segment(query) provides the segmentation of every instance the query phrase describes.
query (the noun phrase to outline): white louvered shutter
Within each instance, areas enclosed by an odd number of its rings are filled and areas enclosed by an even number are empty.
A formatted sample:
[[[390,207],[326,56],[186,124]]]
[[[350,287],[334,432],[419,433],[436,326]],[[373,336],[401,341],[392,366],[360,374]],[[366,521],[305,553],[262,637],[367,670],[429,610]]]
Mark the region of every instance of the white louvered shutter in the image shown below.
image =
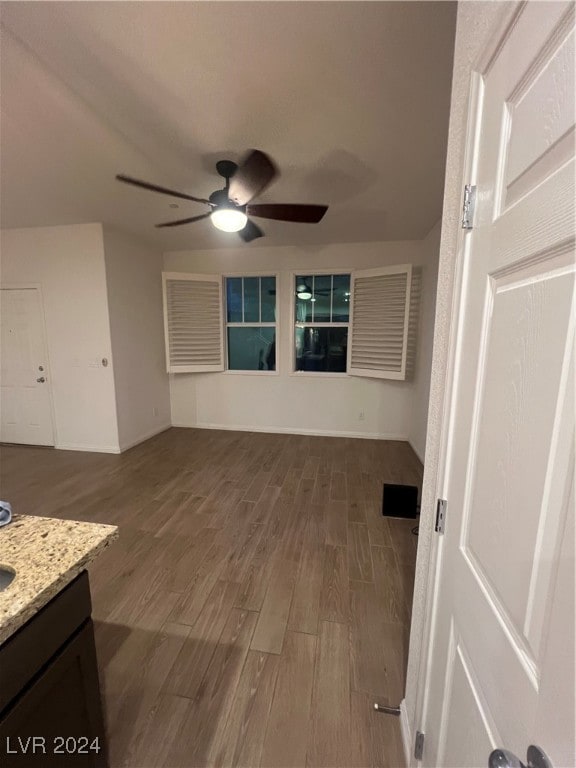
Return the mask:
[[[167,371],[173,373],[220,371],[224,370],[222,300],[222,279],[220,275],[195,275],[184,273],[163,273],[164,313]]]
[[[406,374],[405,378],[408,380],[413,379],[415,372],[417,354],[419,322],[420,322],[420,305],[422,290],[422,268],[418,266],[413,266],[412,271],[409,318],[407,345]]]
[[[412,270],[411,264],[354,272],[352,284],[352,307],[349,349],[348,371],[350,375],[395,379],[406,379],[406,373]]]

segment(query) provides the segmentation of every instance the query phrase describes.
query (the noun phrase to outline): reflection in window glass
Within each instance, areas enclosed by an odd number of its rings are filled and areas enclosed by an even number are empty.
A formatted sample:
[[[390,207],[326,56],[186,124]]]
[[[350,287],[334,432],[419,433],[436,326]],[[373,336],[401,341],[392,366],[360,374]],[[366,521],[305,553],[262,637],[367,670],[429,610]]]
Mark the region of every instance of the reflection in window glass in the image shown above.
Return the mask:
[[[230,370],[259,371],[275,371],[275,328],[267,326],[234,326],[228,328],[228,366]]]
[[[244,287],[244,322],[254,322],[258,323],[260,320],[260,309],[259,304],[260,300],[259,291],[259,278],[252,278],[248,277],[243,279]]]
[[[332,315],[332,322],[349,322],[350,290],[350,275],[334,275],[333,280]]]
[[[313,314],[312,318],[313,322],[331,322],[332,288],[332,275],[316,275],[313,281],[313,297],[310,302],[313,302]]]
[[[297,275],[295,281],[295,321],[302,323],[322,323],[349,322],[350,286],[350,275],[342,274],[340,275],[317,275],[311,276]]]
[[[276,277],[261,277],[261,322],[276,322]]]
[[[296,322],[312,322],[312,312],[313,304],[311,300],[313,297],[313,276],[297,276],[295,283],[296,296],[295,305],[295,318]]]
[[[295,330],[296,360],[296,371],[333,372],[346,372],[348,332],[348,327],[331,327],[297,326]]]
[[[295,277],[295,371],[338,373],[347,371],[347,347],[350,295],[350,274],[321,274],[311,276],[299,275]]]
[[[226,278],[227,298],[227,322],[242,322],[242,278]]]

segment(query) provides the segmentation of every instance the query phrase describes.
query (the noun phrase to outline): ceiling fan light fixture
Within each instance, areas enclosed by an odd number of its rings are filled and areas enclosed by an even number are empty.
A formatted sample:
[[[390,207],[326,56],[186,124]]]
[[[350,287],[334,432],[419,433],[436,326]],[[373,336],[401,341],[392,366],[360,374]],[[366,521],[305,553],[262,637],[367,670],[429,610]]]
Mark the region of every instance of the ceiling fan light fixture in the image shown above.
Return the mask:
[[[246,225],[248,220],[246,214],[241,210],[235,208],[219,207],[214,210],[210,216],[212,224],[218,229],[225,232],[237,232],[243,229]]]
[[[253,199],[263,192],[274,180],[278,174],[278,170],[270,158],[261,150],[251,150],[240,165],[228,160],[219,160],[216,164],[216,171],[225,181],[225,186],[211,193],[209,198],[198,197],[122,174],[115,175],[118,181],[146,190],[185,200],[205,204],[211,208],[205,213],[173,221],[164,222],[154,225],[158,228],[175,227],[193,223],[210,218],[214,227],[224,232],[237,232],[242,240],[247,243],[263,236],[264,232],[247,215],[287,222],[306,223],[319,223],[328,209],[327,205],[293,204],[252,204]],[[170,208],[177,208],[178,204],[172,203]]]
[[[300,282],[296,287],[296,294],[298,299],[304,300],[308,300],[312,298],[312,290],[308,284],[304,282]]]

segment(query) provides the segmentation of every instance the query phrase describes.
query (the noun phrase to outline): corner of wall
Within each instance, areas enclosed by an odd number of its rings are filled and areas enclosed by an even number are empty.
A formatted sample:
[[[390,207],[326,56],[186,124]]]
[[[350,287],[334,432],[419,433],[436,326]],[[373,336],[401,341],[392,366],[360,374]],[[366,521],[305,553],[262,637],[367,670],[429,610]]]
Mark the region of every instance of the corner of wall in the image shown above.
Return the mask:
[[[166,429],[171,424],[169,383],[164,364],[164,341],[161,281],[162,255],[159,250],[131,235],[105,226],[103,230],[107,291],[113,355],[116,404],[120,447],[124,450]]]

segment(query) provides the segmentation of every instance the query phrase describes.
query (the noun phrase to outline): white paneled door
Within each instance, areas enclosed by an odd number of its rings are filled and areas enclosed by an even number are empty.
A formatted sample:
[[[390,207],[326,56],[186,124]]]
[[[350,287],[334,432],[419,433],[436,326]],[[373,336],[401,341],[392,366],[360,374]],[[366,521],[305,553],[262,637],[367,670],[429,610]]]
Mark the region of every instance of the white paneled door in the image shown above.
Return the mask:
[[[511,22],[492,41],[485,67],[473,75],[471,108],[474,178],[477,194],[474,228],[464,236],[463,265],[445,488],[448,502],[445,534],[440,541],[428,684],[423,724],[425,766],[486,767],[492,750],[502,746],[526,763],[528,745],[539,744],[555,768],[575,767],[574,458],[574,335],[575,315],[574,218],[574,136],[575,114],[574,57],[574,4],[562,2],[519,3]]]
[[[1,442],[41,445],[54,445],[50,385],[40,290],[36,288],[4,289],[0,291],[1,334],[0,415],[0,438]]]

